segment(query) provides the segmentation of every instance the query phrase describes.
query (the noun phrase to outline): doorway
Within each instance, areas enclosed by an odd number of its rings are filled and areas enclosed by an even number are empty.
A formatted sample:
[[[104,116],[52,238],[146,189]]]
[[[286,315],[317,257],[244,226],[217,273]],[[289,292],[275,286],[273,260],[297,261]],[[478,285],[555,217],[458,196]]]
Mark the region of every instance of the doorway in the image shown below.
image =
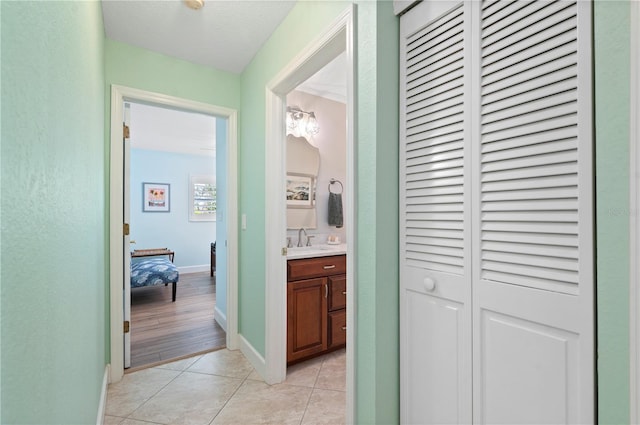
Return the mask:
[[[228,166],[225,173],[227,193],[227,211],[225,219],[226,241],[226,259],[225,264],[227,272],[226,311],[226,344],[229,349],[237,349],[237,189],[237,111],[230,109],[146,91],[116,85],[112,87],[111,106],[111,151],[110,182],[110,319],[111,373],[111,382],[118,382],[124,374],[124,348],[123,311],[125,279],[124,272],[124,259],[129,250],[127,236],[123,239],[124,215],[123,195],[124,179],[122,171],[124,169],[123,132],[122,118],[125,101],[139,103],[160,105],[166,107],[220,117],[226,119],[228,125],[227,146],[225,161]]]
[[[130,295],[130,314],[125,300],[125,320],[130,322],[130,346],[125,339],[125,366],[129,372],[224,347],[226,342],[225,330],[214,320],[214,311],[226,311],[223,299],[217,303],[217,297],[224,297],[226,286],[226,270],[224,262],[214,270],[213,244],[218,240],[223,242],[217,253],[224,255],[226,196],[225,161],[227,120],[211,115],[150,104],[126,102],[125,117],[129,131],[126,148],[125,174],[124,207],[129,216],[131,262],[140,278],[147,275],[141,268],[156,261],[167,261],[177,268],[178,280],[176,297],[172,300],[172,287],[157,285],[147,286],[135,279],[138,285],[125,293]],[[145,188],[151,187],[155,182],[168,188],[166,207],[148,207],[146,203],[140,204],[147,197]],[[174,253],[169,255],[143,256],[154,254],[163,247]],[[129,259],[125,251],[125,264]]]
[[[352,295],[347,297],[346,400],[346,422],[353,422],[354,390],[354,367],[356,287],[355,260],[356,255],[354,209],[357,190],[355,183],[355,143],[354,139],[355,117],[354,87],[355,45],[354,35],[355,8],[351,6],[330,25],[317,39],[308,46],[267,85],[266,96],[266,179],[268,191],[266,198],[266,222],[274,224],[266,227],[266,326],[265,379],[267,383],[272,384],[284,381],[286,374],[287,319],[286,314],[287,299],[286,282],[286,257],[282,253],[286,243],[286,206],[284,192],[286,174],[285,115],[287,94],[297,87],[300,82],[309,78],[343,52],[346,60],[347,100],[347,135],[346,139],[347,175],[345,183],[348,190],[345,205],[345,226],[347,230],[347,293]]]

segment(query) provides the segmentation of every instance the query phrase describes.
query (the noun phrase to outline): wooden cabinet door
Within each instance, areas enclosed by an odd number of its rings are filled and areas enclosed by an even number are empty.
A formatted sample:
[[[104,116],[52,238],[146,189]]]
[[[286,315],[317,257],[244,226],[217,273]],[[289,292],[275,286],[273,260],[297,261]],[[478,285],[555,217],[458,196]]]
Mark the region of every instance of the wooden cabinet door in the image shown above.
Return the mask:
[[[329,288],[329,301],[328,310],[333,311],[346,308],[346,275],[339,275],[337,276],[331,276],[328,278]]]
[[[334,312],[330,312],[328,316],[329,322],[329,348],[332,349],[339,346],[344,346],[346,343],[346,310],[342,309]]]
[[[287,362],[289,363],[297,360],[326,350],[328,345],[327,325],[327,295],[328,291],[327,278],[315,278],[287,283],[287,305],[288,309],[287,316]]]

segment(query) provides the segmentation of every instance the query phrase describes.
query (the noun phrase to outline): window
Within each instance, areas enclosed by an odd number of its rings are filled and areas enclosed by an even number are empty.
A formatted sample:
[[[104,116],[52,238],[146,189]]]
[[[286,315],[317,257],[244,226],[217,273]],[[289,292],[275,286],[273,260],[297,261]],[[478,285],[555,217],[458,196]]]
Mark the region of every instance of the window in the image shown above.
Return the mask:
[[[189,197],[189,221],[215,221],[217,209],[216,188],[214,175],[195,175],[190,176]]]

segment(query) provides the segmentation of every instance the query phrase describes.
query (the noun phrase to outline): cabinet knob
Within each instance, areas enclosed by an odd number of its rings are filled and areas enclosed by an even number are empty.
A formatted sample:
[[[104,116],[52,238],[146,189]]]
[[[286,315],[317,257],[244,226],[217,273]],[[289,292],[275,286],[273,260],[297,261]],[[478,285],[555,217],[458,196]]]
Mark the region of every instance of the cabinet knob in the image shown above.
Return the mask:
[[[327,269],[332,269],[336,267],[335,265],[327,265],[322,267],[324,268],[322,269],[329,270]]]
[[[435,290],[436,285],[436,281],[434,279],[427,277],[428,278],[424,278],[423,283],[424,288],[427,292],[431,292]]]
[[[346,326],[343,326],[341,329],[344,331],[346,331],[347,327],[346,329]]]

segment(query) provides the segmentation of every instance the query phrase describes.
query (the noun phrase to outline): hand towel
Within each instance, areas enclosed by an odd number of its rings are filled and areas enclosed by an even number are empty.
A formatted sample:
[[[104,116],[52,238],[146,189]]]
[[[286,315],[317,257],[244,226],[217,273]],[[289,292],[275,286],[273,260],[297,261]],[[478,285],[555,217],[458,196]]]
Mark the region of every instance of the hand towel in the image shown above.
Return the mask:
[[[340,229],[343,225],[343,219],[342,198],[341,193],[337,193],[329,192],[328,211],[328,225],[335,226]]]

